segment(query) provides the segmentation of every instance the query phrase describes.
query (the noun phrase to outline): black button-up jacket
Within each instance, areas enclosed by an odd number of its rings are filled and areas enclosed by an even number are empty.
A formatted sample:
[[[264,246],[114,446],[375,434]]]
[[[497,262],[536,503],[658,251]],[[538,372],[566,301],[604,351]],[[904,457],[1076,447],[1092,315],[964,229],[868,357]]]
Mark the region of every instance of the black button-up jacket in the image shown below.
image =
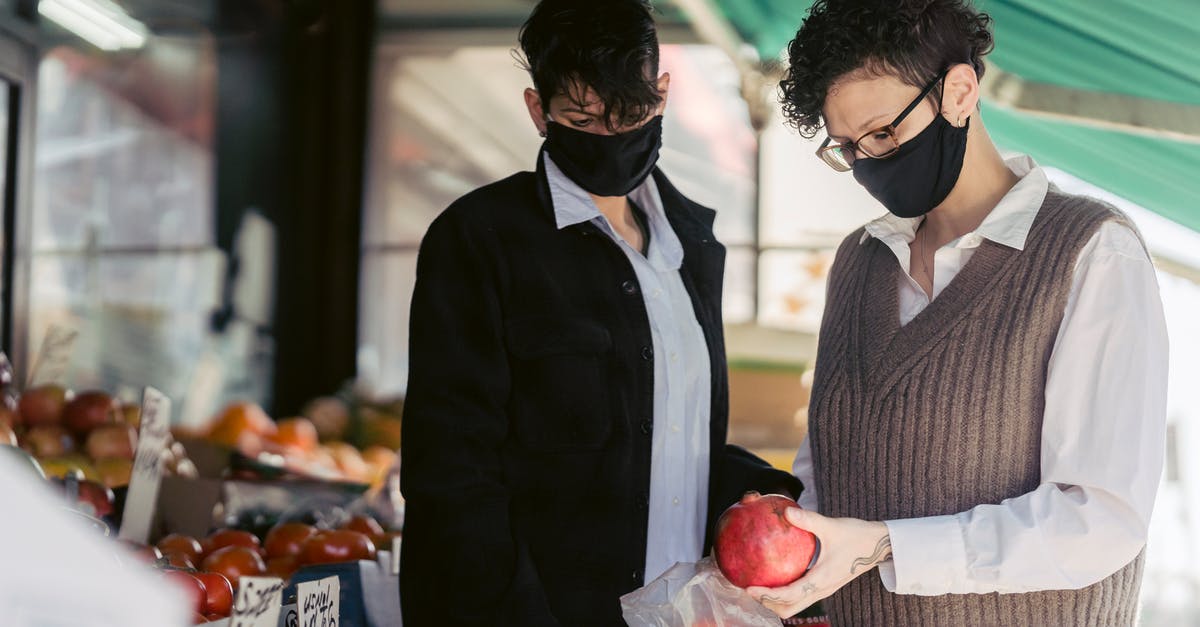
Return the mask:
[[[617,245],[589,222],[558,230],[541,161],[537,173],[523,172],[470,193],[453,204],[432,224],[421,246],[411,317],[410,377],[402,433],[402,485],[407,504],[402,555],[401,588],[405,627],[436,625],[588,626],[622,624],[618,598],[644,584],[654,389],[651,329],[634,269]],[[716,517],[746,490],[800,494],[799,482],[738,447],[727,445],[728,383],[720,315],[725,249],[712,235],[715,212],[686,199],[657,168],[654,173],[667,217],[686,251],[680,272],[707,341],[711,361],[710,476],[707,546]]]

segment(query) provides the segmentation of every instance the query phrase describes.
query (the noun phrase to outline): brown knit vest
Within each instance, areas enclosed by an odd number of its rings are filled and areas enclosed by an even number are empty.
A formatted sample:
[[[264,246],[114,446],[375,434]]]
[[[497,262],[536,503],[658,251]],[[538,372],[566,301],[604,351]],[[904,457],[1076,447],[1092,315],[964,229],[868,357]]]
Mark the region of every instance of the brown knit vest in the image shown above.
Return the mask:
[[[953,514],[1030,492],[1040,484],[1040,450],[1047,368],[1072,283],[1074,265],[1080,251],[1105,220],[1129,221],[1116,210],[1094,199],[1064,195],[1052,187],[1034,222],[1023,252],[985,240],[954,281],[908,325],[900,328],[897,291],[900,267],[887,246],[873,238],[861,243],[862,229],[843,242],[831,273],[810,410],[810,434],[821,513],[876,521]],[[1024,625],[1042,627],[1097,625],[1129,626],[1135,623],[1143,560],[1142,555],[1114,574],[1089,588],[1016,594],[899,595],[887,592],[875,571],[859,577],[824,602],[835,627],[856,627]]]

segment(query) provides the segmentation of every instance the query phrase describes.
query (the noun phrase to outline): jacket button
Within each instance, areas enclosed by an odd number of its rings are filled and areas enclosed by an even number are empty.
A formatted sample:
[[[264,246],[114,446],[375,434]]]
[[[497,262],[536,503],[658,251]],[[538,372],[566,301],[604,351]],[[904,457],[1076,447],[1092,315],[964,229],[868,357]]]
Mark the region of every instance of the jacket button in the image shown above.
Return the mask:
[[[653,360],[654,352],[652,346],[644,346],[641,351],[641,356],[643,360],[648,362]]]
[[[653,428],[653,422],[648,419],[642,421],[641,426],[641,430],[643,434],[648,435],[652,434]]]
[[[643,576],[641,569],[635,569],[631,574],[631,578],[634,582],[639,584],[642,582]]]
[[[638,510],[644,510],[648,508],[648,497],[643,494],[638,496],[636,503]]]
[[[631,280],[627,280],[621,284],[621,290],[627,295],[632,296],[638,294],[638,286],[636,282]]]

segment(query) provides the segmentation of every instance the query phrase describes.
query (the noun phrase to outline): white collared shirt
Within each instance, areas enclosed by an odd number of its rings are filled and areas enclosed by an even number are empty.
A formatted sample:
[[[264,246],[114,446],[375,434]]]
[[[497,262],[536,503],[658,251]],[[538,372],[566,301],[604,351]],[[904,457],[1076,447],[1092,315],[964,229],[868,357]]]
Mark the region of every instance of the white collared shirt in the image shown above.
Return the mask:
[[[1164,460],[1168,341],[1155,270],[1137,235],[1126,226],[1107,221],[1081,250],[1074,271],[1072,285],[1047,372],[1041,453],[1041,484],[1032,492],[994,504],[984,504],[954,515],[887,521],[894,559],[879,566],[879,575],[887,590],[903,594],[1013,593],[1052,589],[1078,589],[1101,580],[1130,562],[1144,547]],[[935,300],[961,270],[985,239],[1021,250],[1049,187],[1045,173],[1028,156],[1007,160],[1007,165],[1020,179],[977,229],[936,250],[933,272]],[[900,262],[899,314],[901,325],[906,325],[932,301],[909,273],[910,247],[922,218],[904,219],[888,215],[867,225],[863,242],[874,236],[889,247]],[[799,501],[802,507],[817,510],[811,450],[807,438],[801,445],[792,471],[807,486]]]
[[[698,562],[702,557],[708,501],[711,395],[711,368],[707,344],[680,274],[684,250],[665,213],[657,186],[652,176],[628,195],[646,214],[650,239],[646,256],[628,244],[597,208],[591,196],[563,173],[547,154],[543,155],[558,229],[589,221],[609,236],[624,253],[634,269],[649,320],[654,352],[654,383],[652,446],[646,556],[644,580],[650,582],[678,562]],[[619,286],[597,286],[597,289],[615,289]]]

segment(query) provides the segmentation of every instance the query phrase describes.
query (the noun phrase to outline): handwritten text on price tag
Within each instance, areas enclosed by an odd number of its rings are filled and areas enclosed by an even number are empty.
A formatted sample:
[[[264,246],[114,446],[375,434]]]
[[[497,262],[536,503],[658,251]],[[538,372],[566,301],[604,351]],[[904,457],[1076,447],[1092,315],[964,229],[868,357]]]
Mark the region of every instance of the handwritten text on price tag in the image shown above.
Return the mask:
[[[297,585],[297,605],[299,609],[300,627],[337,627],[340,623],[340,585],[338,577],[333,576],[318,580],[307,582],[302,582]]]
[[[231,617],[231,627],[277,627],[281,608],[282,592],[284,585],[282,579],[271,577],[241,577]]]

